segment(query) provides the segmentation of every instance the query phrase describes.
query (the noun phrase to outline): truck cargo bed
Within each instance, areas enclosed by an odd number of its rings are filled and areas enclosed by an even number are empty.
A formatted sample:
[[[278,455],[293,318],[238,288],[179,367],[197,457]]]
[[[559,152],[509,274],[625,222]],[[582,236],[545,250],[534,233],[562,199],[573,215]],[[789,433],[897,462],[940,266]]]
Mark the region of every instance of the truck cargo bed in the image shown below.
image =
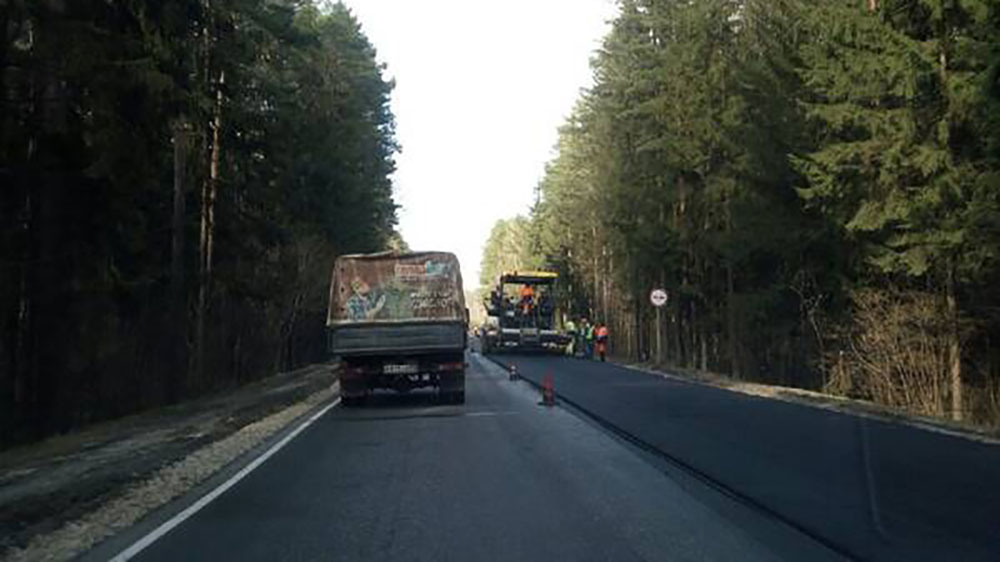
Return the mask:
[[[329,348],[333,355],[341,356],[438,353],[442,351],[460,351],[465,348],[466,340],[465,325],[461,322],[439,322],[377,323],[355,323],[331,327],[329,334]]]

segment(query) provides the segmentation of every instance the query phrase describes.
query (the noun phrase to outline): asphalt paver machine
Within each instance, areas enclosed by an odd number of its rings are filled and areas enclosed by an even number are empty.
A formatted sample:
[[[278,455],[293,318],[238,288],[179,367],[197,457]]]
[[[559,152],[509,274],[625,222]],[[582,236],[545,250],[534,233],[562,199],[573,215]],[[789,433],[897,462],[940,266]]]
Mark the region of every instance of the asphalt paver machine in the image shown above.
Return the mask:
[[[488,316],[497,320],[490,322],[483,335],[483,351],[492,352],[520,350],[543,350],[562,352],[571,339],[558,325],[555,295],[555,286],[559,277],[557,273],[548,271],[512,271],[501,274],[497,284],[484,302]]]

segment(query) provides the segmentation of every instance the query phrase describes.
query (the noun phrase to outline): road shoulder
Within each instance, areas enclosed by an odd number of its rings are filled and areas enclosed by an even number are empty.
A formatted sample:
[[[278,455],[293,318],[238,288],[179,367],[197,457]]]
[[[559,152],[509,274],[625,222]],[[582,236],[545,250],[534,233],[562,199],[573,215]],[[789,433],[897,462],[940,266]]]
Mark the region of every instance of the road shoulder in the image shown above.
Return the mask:
[[[1000,430],[990,430],[962,423],[904,412],[871,402],[797,388],[734,380],[723,375],[673,369],[665,370],[647,365],[613,361],[616,365],[637,372],[678,382],[705,386],[756,397],[776,400],[824,410],[913,427],[936,433],[992,445],[1000,445]]]
[[[293,372],[281,374],[228,393],[112,422],[18,450],[0,466],[0,502],[7,504],[4,526],[11,528],[3,545],[2,560],[68,559],[141,521],[144,517],[187,493],[219,472],[250,457],[256,449],[297,420],[337,396],[336,374],[329,365],[316,365]]]

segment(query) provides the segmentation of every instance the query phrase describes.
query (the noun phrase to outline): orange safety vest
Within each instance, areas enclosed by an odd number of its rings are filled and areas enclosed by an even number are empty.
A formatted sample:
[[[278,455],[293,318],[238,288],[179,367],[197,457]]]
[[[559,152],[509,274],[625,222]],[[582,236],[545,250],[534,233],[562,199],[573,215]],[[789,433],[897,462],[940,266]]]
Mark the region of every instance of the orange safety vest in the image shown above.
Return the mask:
[[[534,298],[534,289],[529,285],[524,285],[521,290],[520,295],[522,299],[527,298]]]

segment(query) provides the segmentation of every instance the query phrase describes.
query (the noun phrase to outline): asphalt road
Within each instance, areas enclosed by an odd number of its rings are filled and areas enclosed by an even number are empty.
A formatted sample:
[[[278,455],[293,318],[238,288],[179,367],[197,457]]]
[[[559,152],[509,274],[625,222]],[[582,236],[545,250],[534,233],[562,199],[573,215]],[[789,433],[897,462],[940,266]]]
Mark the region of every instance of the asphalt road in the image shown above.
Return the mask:
[[[614,365],[561,357],[502,355],[495,359],[518,365],[521,375],[537,382],[546,374],[554,375],[556,392],[580,407],[756,504],[767,508],[855,558],[869,560],[1000,560],[1000,447],[905,425],[843,414],[668,379]]]
[[[384,396],[363,409],[334,408],[228,491],[140,553],[139,560],[426,560],[430,561],[555,560],[836,560],[838,556],[796,530],[677,471],[568,409],[540,407],[538,392],[526,383],[509,381],[505,372],[479,355],[470,354],[465,406],[437,406],[429,395]]]

